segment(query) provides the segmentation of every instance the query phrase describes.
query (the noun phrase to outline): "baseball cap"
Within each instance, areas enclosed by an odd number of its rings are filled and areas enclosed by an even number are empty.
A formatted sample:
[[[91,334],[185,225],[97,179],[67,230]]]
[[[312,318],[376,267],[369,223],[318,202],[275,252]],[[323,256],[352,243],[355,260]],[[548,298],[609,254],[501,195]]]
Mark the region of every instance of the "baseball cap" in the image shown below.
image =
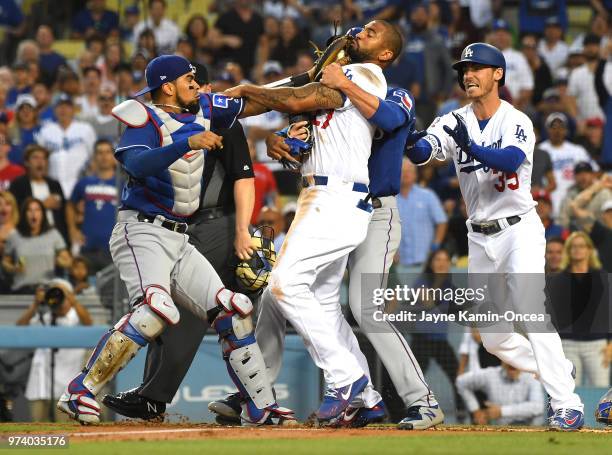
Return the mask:
[[[545,27],[552,26],[561,27],[561,24],[558,17],[556,16],[550,16],[552,17],[548,17],[545,21]]]
[[[585,46],[593,44],[600,45],[601,41],[601,37],[595,34],[591,33],[587,35],[586,35],[583,41],[583,46]]]
[[[36,109],[37,105],[36,99],[30,94],[22,94],[17,97],[15,105],[15,109],[18,110],[22,106],[26,104],[30,105],[32,108]]]
[[[191,72],[195,74],[195,69],[188,60],[181,56],[175,55],[162,55],[155,58],[148,63],[145,71],[145,75],[147,86],[131,96],[135,98],[157,89],[166,82],[171,82],[184,75]]]
[[[492,26],[492,30],[495,31],[500,30],[504,30],[510,32],[511,32],[511,28],[509,23],[506,20],[502,19],[497,19],[493,22]]]
[[[130,5],[125,8],[124,12],[127,16],[129,14],[133,15],[137,15],[140,13],[139,9],[137,5]]]
[[[535,201],[545,200],[546,201],[550,203],[551,203],[551,200],[550,195],[547,191],[543,190],[537,190],[532,192],[532,196]]]
[[[601,211],[604,212],[609,211],[607,210],[612,210],[612,199],[609,199],[602,204]]]
[[[581,172],[593,172],[593,168],[592,165],[588,162],[583,161],[578,163],[574,166],[574,174],[577,174]]]
[[[277,61],[273,60],[269,60],[264,63],[262,71],[264,76],[267,76],[273,74],[278,74],[278,75],[282,74],[283,70],[281,64]]]
[[[563,126],[567,127],[568,123],[568,121],[567,117],[564,113],[560,112],[552,112],[546,119],[545,125],[548,129],[549,128],[551,127],[554,121],[560,121],[563,125]]]
[[[599,117],[591,117],[586,120],[586,126],[589,127],[597,127],[602,128],[605,124],[603,120]]]
[[[74,103],[72,97],[66,93],[61,93],[57,99],[55,105],[56,107],[60,104],[67,104],[74,105]]]

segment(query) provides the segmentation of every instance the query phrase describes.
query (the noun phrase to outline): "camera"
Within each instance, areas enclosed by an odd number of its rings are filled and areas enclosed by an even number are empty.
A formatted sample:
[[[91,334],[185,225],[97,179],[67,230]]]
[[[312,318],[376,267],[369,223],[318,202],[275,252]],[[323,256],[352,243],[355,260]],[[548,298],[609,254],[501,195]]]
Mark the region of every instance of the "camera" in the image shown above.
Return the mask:
[[[62,304],[64,303],[65,297],[64,291],[60,287],[56,286],[51,286],[46,289],[43,300],[42,305],[49,307],[53,312],[58,311]]]

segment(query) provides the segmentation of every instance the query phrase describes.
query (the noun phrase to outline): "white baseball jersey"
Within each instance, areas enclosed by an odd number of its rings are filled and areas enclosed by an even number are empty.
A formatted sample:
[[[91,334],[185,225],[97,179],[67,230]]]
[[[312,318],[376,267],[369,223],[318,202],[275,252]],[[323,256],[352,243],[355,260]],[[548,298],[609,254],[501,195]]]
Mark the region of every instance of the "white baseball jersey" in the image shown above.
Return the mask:
[[[532,121],[524,114],[505,101],[501,101],[500,107],[490,119],[482,131],[470,104],[454,111],[465,119],[469,134],[473,141],[479,145],[498,149],[513,146],[522,150],[526,157],[516,173],[505,173],[491,169],[462,152],[451,137],[443,129],[444,124],[453,129],[457,123],[452,113],[436,118],[428,129],[428,133],[436,137],[441,147],[441,153],[444,158],[452,154],[462,194],[466,204],[468,216],[471,221],[481,222],[523,214],[527,212],[536,205],[531,195],[531,174],[533,163],[533,153],[535,142]]]
[[[593,164],[592,160],[585,148],[579,145],[565,141],[558,147],[552,145],[550,141],[547,140],[539,144],[538,148],[548,152],[552,162],[556,184],[556,188],[551,195],[554,217],[558,216],[561,204],[569,188],[575,183],[574,178],[574,166],[580,162],[589,162]]]
[[[534,86],[534,78],[533,73],[526,59],[522,53],[511,48],[509,48],[502,51],[506,62],[505,84],[514,99],[518,99],[520,95],[521,90],[533,90]]]
[[[369,183],[368,164],[375,127],[369,123],[347,97],[344,104],[341,108],[322,112],[317,115],[313,125],[314,147],[309,157],[302,166],[302,175],[313,175],[334,176],[346,181]],[[381,68],[374,64],[367,63],[346,65],[344,71],[348,78],[365,91],[382,99],[386,97],[387,85]]]

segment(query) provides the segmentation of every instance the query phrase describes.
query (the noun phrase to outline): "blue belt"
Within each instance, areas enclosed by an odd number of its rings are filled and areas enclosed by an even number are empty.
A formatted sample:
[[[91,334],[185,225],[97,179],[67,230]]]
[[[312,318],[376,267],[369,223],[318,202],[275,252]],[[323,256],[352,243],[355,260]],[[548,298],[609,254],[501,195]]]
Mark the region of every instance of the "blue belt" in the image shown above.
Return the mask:
[[[326,186],[328,183],[328,176],[323,176],[315,175],[311,177],[313,177],[314,185],[319,185]],[[365,193],[369,192],[368,186],[363,183],[353,183],[352,190],[358,192]],[[304,187],[311,186],[306,177],[302,177],[302,183]]]

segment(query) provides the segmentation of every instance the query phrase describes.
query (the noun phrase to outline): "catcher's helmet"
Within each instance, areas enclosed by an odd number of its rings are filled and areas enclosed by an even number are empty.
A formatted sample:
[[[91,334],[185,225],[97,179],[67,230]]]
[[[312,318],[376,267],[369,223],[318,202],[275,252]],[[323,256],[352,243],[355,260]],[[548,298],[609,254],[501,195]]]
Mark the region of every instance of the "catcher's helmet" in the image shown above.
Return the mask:
[[[595,414],[596,420],[601,423],[608,425],[612,425],[612,388],[600,399]]]
[[[276,254],[273,241],[274,239],[273,229],[268,226],[261,226],[252,233],[251,241],[254,252],[250,259],[244,261],[240,261],[236,267],[236,276],[241,286],[251,293],[256,293],[263,290],[268,283],[269,275],[276,260]]]
[[[500,50],[493,46],[485,43],[474,43],[465,47],[461,55],[461,59],[451,66],[457,71],[458,82],[461,88],[465,90],[463,82],[463,66],[467,63],[476,63],[503,69],[503,76],[499,82],[499,86],[503,86],[505,82],[506,68],[506,62],[504,56]]]

